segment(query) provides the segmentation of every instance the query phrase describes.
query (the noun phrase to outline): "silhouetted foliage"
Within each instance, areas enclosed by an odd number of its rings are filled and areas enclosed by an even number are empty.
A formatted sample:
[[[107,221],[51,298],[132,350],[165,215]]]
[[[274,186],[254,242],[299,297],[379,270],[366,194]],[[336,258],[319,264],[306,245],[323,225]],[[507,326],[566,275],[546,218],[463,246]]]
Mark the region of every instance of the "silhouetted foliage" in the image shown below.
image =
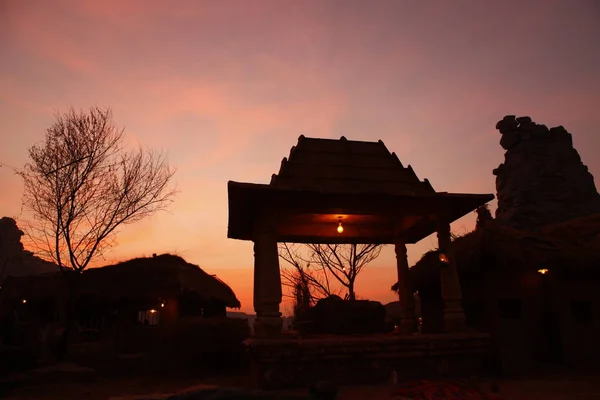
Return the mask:
[[[364,300],[349,300],[345,301],[337,296],[332,296],[328,298],[319,300],[312,310],[311,316],[314,322],[314,329],[316,333],[327,334],[367,334],[381,332],[384,330],[385,320],[385,310],[380,302]]]
[[[486,223],[494,219],[492,215],[488,205],[484,204],[476,209],[477,218],[476,222],[476,226],[475,228],[476,230],[480,229],[485,226]]]
[[[295,286],[293,287],[294,307],[294,316],[297,320],[309,312],[312,304],[312,295],[310,291],[310,286],[305,274],[295,270]]]

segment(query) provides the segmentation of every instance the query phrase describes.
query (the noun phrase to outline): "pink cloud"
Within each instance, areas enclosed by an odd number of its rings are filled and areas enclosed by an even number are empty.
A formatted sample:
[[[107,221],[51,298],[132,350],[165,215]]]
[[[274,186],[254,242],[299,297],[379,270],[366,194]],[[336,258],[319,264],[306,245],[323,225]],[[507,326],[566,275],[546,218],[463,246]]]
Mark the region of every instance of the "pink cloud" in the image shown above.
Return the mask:
[[[209,165],[220,160],[233,159],[251,144],[264,137],[265,143],[269,141],[268,135],[274,131],[283,131],[290,122],[297,122],[297,132],[314,132],[323,137],[331,133],[340,109],[334,93],[325,93],[317,89],[318,84],[314,83],[308,86],[309,92],[318,95],[313,99],[283,100],[278,103],[267,102],[259,103],[245,102],[240,96],[240,90],[230,85],[215,84],[210,82],[191,81],[178,78],[161,82],[155,82],[141,89],[144,98],[150,98],[154,100],[145,111],[151,117],[149,122],[167,127],[171,118],[181,114],[190,113],[208,121],[213,125],[214,129],[211,133],[214,146],[197,161],[196,167]],[[136,140],[142,142],[149,137],[137,135]]]
[[[34,5],[22,3],[12,3],[8,10],[8,29],[16,44],[28,49],[35,55],[43,59],[58,63],[72,72],[83,74],[90,74],[98,71],[98,66],[84,49],[84,44],[77,40],[81,39],[75,35],[68,35],[68,27],[76,26],[81,22],[75,22],[75,24],[64,15],[60,13],[52,6],[45,4]],[[52,29],[48,23],[61,25],[61,29]],[[88,43],[87,49],[88,51],[93,44]]]

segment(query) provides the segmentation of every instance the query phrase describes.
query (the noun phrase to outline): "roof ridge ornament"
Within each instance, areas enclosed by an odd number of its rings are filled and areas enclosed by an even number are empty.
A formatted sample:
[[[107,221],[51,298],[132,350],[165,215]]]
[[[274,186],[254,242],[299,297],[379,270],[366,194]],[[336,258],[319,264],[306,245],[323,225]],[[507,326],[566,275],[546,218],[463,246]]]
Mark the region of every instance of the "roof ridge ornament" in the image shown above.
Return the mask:
[[[400,166],[400,167],[404,168],[403,164],[402,163],[399,158],[395,152],[392,152],[391,155],[398,163]]]

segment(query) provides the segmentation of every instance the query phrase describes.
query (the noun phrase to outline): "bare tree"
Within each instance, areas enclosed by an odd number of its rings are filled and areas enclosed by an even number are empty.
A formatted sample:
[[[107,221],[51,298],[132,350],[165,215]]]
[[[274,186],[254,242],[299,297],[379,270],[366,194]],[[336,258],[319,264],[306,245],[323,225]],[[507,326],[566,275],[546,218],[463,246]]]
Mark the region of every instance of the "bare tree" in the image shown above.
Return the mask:
[[[375,244],[336,244],[332,245],[312,244],[303,245],[309,256],[302,256],[300,251],[291,251],[289,245],[285,244],[280,247],[280,257],[293,266],[301,273],[305,274],[311,287],[325,295],[324,297],[346,291],[345,297],[352,300],[356,300],[355,285],[356,278],[363,268],[379,256],[382,246]],[[336,286],[342,290],[333,290]]]
[[[337,295],[341,292],[342,288],[332,282],[332,278],[326,267],[316,264],[312,264],[308,258],[302,254],[302,250],[306,250],[305,245],[301,245],[286,243],[279,243],[279,256],[291,268],[282,268],[282,284],[289,289],[291,297],[297,300],[296,295],[298,288],[302,287],[310,305],[321,299],[333,295]]]
[[[69,306],[71,310],[76,294],[78,277],[92,261],[113,244],[118,228],[141,220],[162,209],[171,202],[175,192],[170,186],[174,171],[170,168],[164,155],[147,149],[127,150],[124,143],[124,130],[117,127],[113,121],[111,111],[92,107],[88,112],[71,110],[63,115],[57,115],[54,124],[47,130],[44,142],[29,149],[30,160],[19,174],[24,180],[24,207],[34,214],[26,234],[42,256],[55,262],[67,278],[69,293]],[[71,313],[67,309],[67,320]]]
[[[312,257],[313,262],[326,268],[339,283],[347,289],[347,299],[356,300],[355,287],[355,282],[356,278],[363,268],[379,256],[382,246],[375,244],[350,244],[342,245],[338,244],[316,245],[308,245],[312,253]]]

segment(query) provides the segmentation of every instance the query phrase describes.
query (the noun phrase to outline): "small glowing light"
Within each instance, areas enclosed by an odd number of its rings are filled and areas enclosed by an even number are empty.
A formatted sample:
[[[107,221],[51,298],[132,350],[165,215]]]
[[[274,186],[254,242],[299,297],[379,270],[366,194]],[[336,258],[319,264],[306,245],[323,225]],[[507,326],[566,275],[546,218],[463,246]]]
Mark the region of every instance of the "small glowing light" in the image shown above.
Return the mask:
[[[342,225],[342,223],[340,219],[337,229],[337,232],[341,234],[342,232],[343,234],[344,229]]]
[[[150,312],[151,313],[153,314],[157,312],[157,310],[153,309],[149,310]]]
[[[163,308],[164,308],[165,304],[164,302],[161,302],[160,307]]]
[[[443,263],[448,263],[448,259],[446,255],[444,253],[440,253],[439,256],[439,260]]]
[[[25,300],[24,298],[22,301],[23,304],[26,304],[27,302],[26,298]]]
[[[547,274],[548,273],[548,269],[539,269],[538,272],[539,273],[543,275]]]

